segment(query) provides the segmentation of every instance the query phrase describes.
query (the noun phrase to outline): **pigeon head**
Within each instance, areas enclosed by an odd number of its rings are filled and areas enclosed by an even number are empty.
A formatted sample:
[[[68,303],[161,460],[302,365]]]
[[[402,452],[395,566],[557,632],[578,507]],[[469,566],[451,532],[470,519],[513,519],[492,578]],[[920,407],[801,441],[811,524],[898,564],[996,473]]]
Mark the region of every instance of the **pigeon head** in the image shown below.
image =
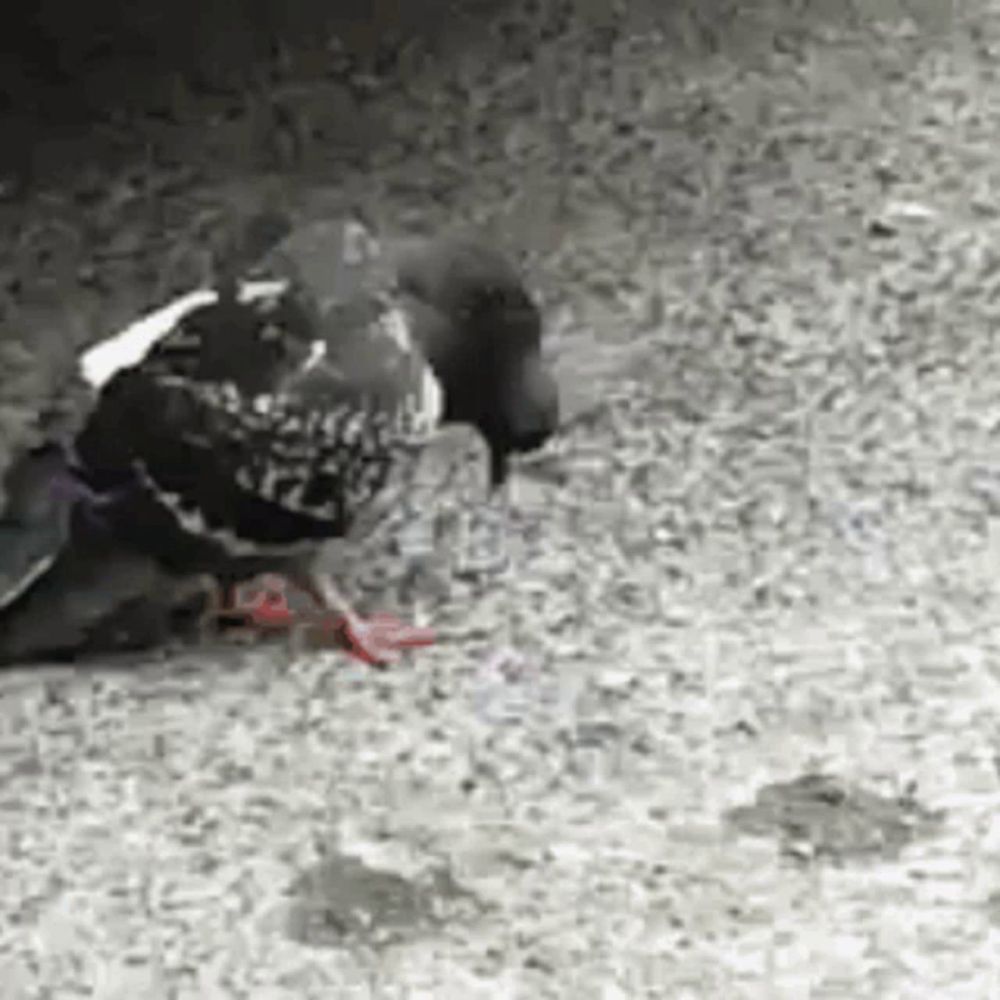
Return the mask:
[[[538,449],[556,432],[559,416],[559,395],[556,382],[542,355],[542,315],[512,266],[500,253],[477,242],[452,240],[427,245],[410,253],[397,268],[400,288],[409,298],[414,331],[444,391],[444,421],[472,424],[483,436],[491,452],[491,482],[497,487],[507,479],[509,456]]]

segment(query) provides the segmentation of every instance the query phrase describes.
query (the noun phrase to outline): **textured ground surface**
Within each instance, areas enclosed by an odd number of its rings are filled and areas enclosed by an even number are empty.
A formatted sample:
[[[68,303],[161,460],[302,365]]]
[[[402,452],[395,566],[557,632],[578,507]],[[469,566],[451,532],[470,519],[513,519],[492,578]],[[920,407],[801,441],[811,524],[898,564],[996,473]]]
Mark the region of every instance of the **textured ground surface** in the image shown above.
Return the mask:
[[[997,589],[1000,8],[994,1],[928,17],[915,7],[858,26],[836,5],[796,15],[776,4],[734,17],[584,18],[553,25],[533,54],[512,32],[414,73],[414,85],[376,98],[342,140],[370,129],[371,154],[332,152],[331,138],[262,157],[253,125],[234,118],[224,141],[192,112],[186,133],[167,129],[144,167],[113,174],[79,172],[80,197],[64,188],[2,211],[9,282],[21,277],[10,337],[65,352],[70,320],[104,320],[151,295],[167,247],[180,249],[166,285],[197,271],[192,219],[270,182],[268,156],[288,156],[284,186],[304,214],[363,203],[378,218],[479,220],[528,250],[551,317],[572,413],[579,416],[548,463],[551,475],[524,481],[510,569],[486,585],[457,577],[425,607],[443,641],[388,674],[328,654],[291,658],[274,648],[71,674],[23,671],[0,680],[0,982],[10,998],[1000,997],[1000,593]],[[752,802],[766,783],[824,771],[888,799],[911,795],[941,819],[894,858],[836,863],[781,852],[774,838],[736,835],[726,811]],[[2,376],[8,442],[26,431],[19,400],[38,398],[55,368],[31,354]],[[334,99],[289,86],[297,136]],[[163,166],[172,155],[202,170],[201,179]]]

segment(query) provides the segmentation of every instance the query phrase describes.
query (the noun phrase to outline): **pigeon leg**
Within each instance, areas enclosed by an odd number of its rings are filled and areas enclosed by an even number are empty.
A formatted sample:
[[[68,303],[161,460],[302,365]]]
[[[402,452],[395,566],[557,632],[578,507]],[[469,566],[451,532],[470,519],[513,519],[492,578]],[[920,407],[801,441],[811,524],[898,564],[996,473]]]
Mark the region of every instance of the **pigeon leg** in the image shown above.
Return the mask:
[[[220,619],[226,616],[232,609],[230,588],[223,586],[216,578],[209,577],[206,581],[206,604],[199,618],[200,629],[204,632],[217,625]],[[182,600],[184,595],[178,595]]]
[[[459,550],[459,557],[456,569],[458,575],[471,580],[484,581],[496,577],[510,569],[512,528],[515,513],[509,481],[491,490],[483,502],[478,502],[473,510],[463,511],[467,526]]]
[[[267,574],[257,578],[249,595],[240,587],[234,588],[236,595],[234,613],[244,616],[250,629],[258,634],[268,632],[289,632],[295,624],[295,612],[289,607],[286,593],[288,582],[283,576],[276,574]]]
[[[368,627],[328,574],[302,573],[290,576],[290,582],[310,598],[324,614],[320,624],[321,629],[330,634],[339,633],[349,648],[355,649],[370,663],[379,664],[392,662],[398,658],[398,651],[390,647],[382,648],[374,641],[378,637],[369,635]]]
[[[204,640],[219,631],[223,621],[236,619],[237,623],[234,627],[225,629],[225,637],[230,640],[240,642],[248,642],[258,637],[257,630],[249,624],[251,617],[249,613],[236,604],[233,586],[224,584],[214,577],[206,575],[197,578],[192,582],[190,592],[186,587],[180,588],[175,596],[179,602],[200,592],[207,596],[206,604],[198,618],[197,625],[198,635]]]
[[[192,576],[174,577],[162,593],[163,600],[168,603],[171,611],[177,611],[193,604],[195,600],[204,600],[204,605],[194,618],[193,623],[195,634],[203,641],[217,630],[221,619],[232,616],[237,613],[233,607],[230,590],[222,584],[212,574],[204,573]]]
[[[251,582],[228,585],[211,576],[201,577],[200,593],[208,595],[208,603],[199,618],[199,626],[203,637],[219,628],[220,622],[226,622],[224,638],[238,642],[253,642],[266,633],[288,632],[294,625],[294,614],[289,607],[285,596],[286,578],[276,574],[268,574]]]
[[[327,574],[297,573],[288,577],[290,582],[313,600],[325,614],[319,629],[321,637],[337,636],[350,654],[372,665],[388,665],[398,660],[402,651],[408,648],[429,645],[435,640],[432,630],[415,626],[406,626],[391,616],[379,615],[366,621],[360,617]]]

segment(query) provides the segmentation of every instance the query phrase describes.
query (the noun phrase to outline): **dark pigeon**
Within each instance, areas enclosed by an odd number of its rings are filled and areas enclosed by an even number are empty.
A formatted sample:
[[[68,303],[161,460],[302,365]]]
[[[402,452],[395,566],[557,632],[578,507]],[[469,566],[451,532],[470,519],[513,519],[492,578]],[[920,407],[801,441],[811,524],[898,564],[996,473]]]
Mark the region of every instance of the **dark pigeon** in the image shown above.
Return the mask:
[[[510,263],[493,249],[471,240],[413,241],[390,252],[361,225],[352,221],[317,224],[295,232],[241,279],[223,273],[215,292],[196,293],[173,307],[159,330],[104,344],[83,358],[83,373],[100,391],[93,411],[71,448],[72,474],[87,497],[78,504],[80,531],[98,551],[107,544],[144,564],[132,567],[135,595],[150,582],[147,561],[186,589],[191,581],[211,577],[229,587],[264,572],[279,573],[346,621],[349,638],[372,660],[392,658],[349,607],[329,578],[313,572],[314,559],[324,542],[347,535],[405,492],[420,452],[444,423],[465,423],[477,429],[488,445],[493,486],[506,482],[510,456],[539,448],[557,429],[559,393],[541,355],[542,316]],[[15,620],[61,562],[35,580],[6,612]],[[0,614],[0,634],[13,625]],[[118,598],[127,599],[124,570]]]

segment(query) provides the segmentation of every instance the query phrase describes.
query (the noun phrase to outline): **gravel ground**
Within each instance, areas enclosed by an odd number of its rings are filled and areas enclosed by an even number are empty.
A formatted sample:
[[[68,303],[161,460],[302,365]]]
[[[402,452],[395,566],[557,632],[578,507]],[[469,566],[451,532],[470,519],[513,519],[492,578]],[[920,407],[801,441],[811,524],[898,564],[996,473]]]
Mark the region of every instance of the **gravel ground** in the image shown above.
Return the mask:
[[[375,94],[357,120],[371,130],[368,153],[294,139],[315,131],[318,83],[283,90],[298,125],[276,154],[268,128],[262,166],[247,169],[261,134],[252,114],[213,131],[199,117],[157,136],[158,159],[69,181],[4,210],[8,272],[30,287],[4,322],[32,351],[2,377],[7,448],[31,433],[30,399],[46,396],[71,348],[199,270],[198,223],[213,207],[278,189],[304,217],[355,202],[379,219],[426,226],[462,218],[523,249],[544,295],[572,420],[560,442],[518,486],[520,533],[507,544],[510,565],[486,579],[456,571],[424,606],[442,640],[391,672],[373,672],[331,653],[292,656],[279,645],[74,671],[20,670],[0,680],[0,981],[14,998],[276,998],[1000,997],[1000,884],[997,531],[1000,478],[993,469],[1000,353],[993,355],[1000,258],[997,248],[1000,4],[977,0],[946,16],[906,5],[878,20],[772,4],[701,20],[680,4],[667,17],[636,4],[627,18],[546,15],[413,70],[410,88]],[[819,771],[894,801],[918,800],[940,819],[892,856],[792,857],[773,836],[741,836],[726,817],[769,785]],[[163,150],[186,151],[186,171],[165,169]]]

